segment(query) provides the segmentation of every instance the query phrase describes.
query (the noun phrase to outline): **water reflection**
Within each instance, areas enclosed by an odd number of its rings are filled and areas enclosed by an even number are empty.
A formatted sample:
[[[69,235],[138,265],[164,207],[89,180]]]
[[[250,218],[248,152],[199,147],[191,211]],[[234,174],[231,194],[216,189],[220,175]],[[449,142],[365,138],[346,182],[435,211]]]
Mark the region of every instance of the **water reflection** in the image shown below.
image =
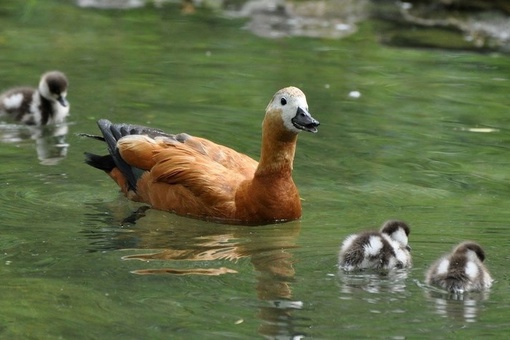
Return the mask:
[[[69,145],[65,140],[68,132],[68,124],[64,123],[64,124],[40,126],[32,126],[13,124],[0,123],[0,141],[6,143],[20,143],[29,140],[34,140],[38,159],[42,165],[56,165],[63,159],[66,157]]]
[[[226,12],[228,16],[249,18],[246,28],[259,36],[270,38],[280,38],[290,36],[298,36],[336,38],[343,38],[357,31],[356,23],[366,16],[367,2],[358,0],[296,1],[283,1],[251,0],[245,2],[236,10],[231,4]]]
[[[406,280],[408,276],[408,272],[406,269],[402,269],[387,271],[364,271],[346,272],[340,269],[338,274],[341,284],[341,293],[346,295],[342,297],[345,299],[350,299],[358,292],[381,293],[403,293],[406,289]],[[373,295],[369,298],[372,299]]]
[[[121,257],[125,260],[136,260],[143,261],[143,267],[131,272],[140,275],[214,275],[235,274],[240,271],[234,267],[240,259],[248,258],[256,273],[256,294],[260,303],[257,314],[260,320],[259,334],[269,337],[299,338],[304,335],[297,328],[309,327],[293,315],[294,311],[302,309],[304,303],[293,299],[292,284],[295,275],[293,255],[289,250],[296,247],[296,240],[300,232],[300,222],[296,221],[282,224],[258,227],[249,227],[212,224],[199,220],[189,219],[142,207],[125,218],[125,206],[111,205],[109,214],[89,214],[89,222],[106,222],[113,227],[92,228],[82,231],[93,240],[93,251],[109,249],[115,249],[130,253]],[[104,204],[98,204],[97,209],[104,209]]]
[[[432,288],[426,291],[426,296],[434,305],[435,310],[438,315],[460,322],[476,322],[479,315],[482,302],[488,299],[490,293],[486,292],[451,293]]]

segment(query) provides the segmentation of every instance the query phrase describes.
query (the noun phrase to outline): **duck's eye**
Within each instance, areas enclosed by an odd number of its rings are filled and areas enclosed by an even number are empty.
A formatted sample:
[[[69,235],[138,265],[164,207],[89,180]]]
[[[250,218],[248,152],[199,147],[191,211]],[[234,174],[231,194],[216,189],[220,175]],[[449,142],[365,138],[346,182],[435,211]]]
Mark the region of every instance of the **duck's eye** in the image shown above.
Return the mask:
[[[281,98],[281,102],[280,100],[281,104],[282,105],[286,105],[287,104],[287,100],[285,98]]]

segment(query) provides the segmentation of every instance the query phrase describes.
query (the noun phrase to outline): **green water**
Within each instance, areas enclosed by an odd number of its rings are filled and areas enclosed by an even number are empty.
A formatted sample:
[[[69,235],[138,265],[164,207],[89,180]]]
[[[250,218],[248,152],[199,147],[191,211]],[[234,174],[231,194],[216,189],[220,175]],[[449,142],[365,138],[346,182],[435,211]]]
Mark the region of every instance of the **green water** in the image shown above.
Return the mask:
[[[0,170],[0,338],[121,338],[125,339],[298,337],[327,338],[462,338],[503,337],[510,331],[509,284],[510,170],[509,89],[510,60],[508,55],[397,48],[380,45],[376,22],[365,22],[357,34],[342,40],[290,38],[279,40],[261,39],[242,29],[245,22],[202,11],[192,16],[182,16],[176,6],[128,11],[100,11],[75,8],[70,1],[3,1],[0,7],[0,88],[37,83],[41,73],[52,68],[64,71],[70,79],[70,111],[67,156],[55,165],[44,165],[37,159],[36,142],[29,138],[2,138]],[[318,134],[300,135],[293,174],[303,199],[303,216],[300,221],[254,228],[213,224],[151,210],[132,215],[141,206],[127,201],[104,173],[83,165],[83,151],[105,152],[103,144],[75,135],[80,132],[95,133],[97,118],[148,125],[172,132],[186,132],[226,144],[257,158],[260,144],[260,129],[264,108],[276,90],[288,85],[298,86],[306,93],[311,112],[321,123]],[[346,275],[336,269],[339,242],[350,233],[377,227],[391,217],[410,222],[414,268],[387,278],[372,274]],[[424,273],[433,260],[464,239],[477,240],[487,252],[487,264],[496,281],[488,294],[474,294],[462,300],[450,299],[423,285]],[[350,91],[360,91],[360,98],[349,97]]]

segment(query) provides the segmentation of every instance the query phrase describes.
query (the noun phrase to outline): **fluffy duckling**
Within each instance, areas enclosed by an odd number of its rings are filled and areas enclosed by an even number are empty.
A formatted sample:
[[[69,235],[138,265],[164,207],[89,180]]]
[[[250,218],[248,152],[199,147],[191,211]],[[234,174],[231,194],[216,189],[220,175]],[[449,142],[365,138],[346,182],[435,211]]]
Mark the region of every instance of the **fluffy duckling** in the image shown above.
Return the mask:
[[[259,162],[228,147],[214,143],[208,140],[182,133],[175,135],[146,127],[123,124],[113,124],[106,120],[97,121],[103,136],[89,136],[107,142],[110,155],[103,156],[86,153],[86,163],[107,172],[117,183],[128,198],[149,204],[154,208],[173,212],[182,215],[227,223],[246,224],[264,224],[299,219],[302,212],[301,199],[292,178],[293,163],[298,133],[302,131],[315,133],[320,123],[309,114],[305,94],[297,87],[288,87],[277,91],[267,106],[262,128],[262,148]]]
[[[339,266],[346,271],[350,271],[362,269],[378,269],[389,270],[410,267],[412,264],[410,250],[408,243],[408,237],[410,233],[410,229],[406,222],[391,220],[384,223],[379,232],[375,231],[369,231],[351,235],[346,238],[342,244],[339,255]]]
[[[68,85],[68,81],[66,77],[62,72],[56,71],[51,71],[42,75],[37,89],[26,87],[15,88],[8,90],[0,95],[0,117],[5,116],[10,117],[16,121],[29,125],[35,125],[58,124],[64,122],[69,112],[69,104],[66,99]]]
[[[485,257],[485,253],[479,244],[471,241],[467,241],[461,243],[455,247],[451,253],[442,257],[433,264],[426,273],[426,284],[435,285],[453,293],[460,293],[472,291],[481,291],[489,288],[492,284],[492,279],[487,269],[483,263]]]

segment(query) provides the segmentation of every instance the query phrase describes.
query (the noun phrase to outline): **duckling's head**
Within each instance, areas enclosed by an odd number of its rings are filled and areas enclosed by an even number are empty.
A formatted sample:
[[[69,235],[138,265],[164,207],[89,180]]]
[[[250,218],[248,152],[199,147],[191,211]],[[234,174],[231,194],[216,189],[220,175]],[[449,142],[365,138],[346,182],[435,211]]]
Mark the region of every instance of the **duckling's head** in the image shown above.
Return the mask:
[[[478,258],[482,263],[485,259],[485,253],[484,251],[478,243],[471,241],[466,241],[461,243],[455,247],[453,253],[462,254],[466,254],[466,256],[470,257],[470,256]]]
[[[408,237],[410,233],[410,228],[405,222],[396,220],[390,220],[385,222],[380,231],[381,233],[386,234],[392,239],[400,244],[400,245],[410,251],[410,247],[408,244]]]
[[[289,131],[295,134],[304,131],[315,133],[318,131],[319,121],[313,118],[308,111],[308,106],[305,95],[301,90],[295,87],[287,87],[276,92],[266,109],[266,119],[276,122],[277,121],[282,122],[284,127]]]
[[[69,105],[66,99],[68,83],[66,76],[62,72],[56,71],[51,71],[42,75],[39,85],[39,91],[42,96],[47,99],[51,101],[55,101],[59,103],[64,107]]]

